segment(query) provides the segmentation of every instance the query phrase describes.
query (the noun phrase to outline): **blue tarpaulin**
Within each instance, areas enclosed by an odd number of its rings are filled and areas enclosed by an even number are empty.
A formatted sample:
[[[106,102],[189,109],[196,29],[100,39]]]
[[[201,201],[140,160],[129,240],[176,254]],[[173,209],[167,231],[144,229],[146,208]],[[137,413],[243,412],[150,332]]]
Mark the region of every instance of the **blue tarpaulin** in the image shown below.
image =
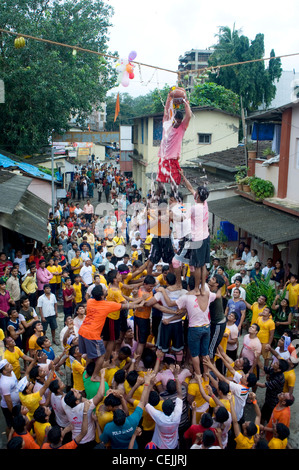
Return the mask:
[[[262,141],[273,140],[274,132],[274,124],[270,123],[256,123],[255,121],[251,137],[252,140],[257,140]]]
[[[10,158],[0,154],[0,167],[7,168],[13,167],[17,167],[21,170],[32,176],[42,178],[48,181],[52,181],[52,179],[51,175],[46,174],[37,167],[28,163],[21,162],[15,161]]]

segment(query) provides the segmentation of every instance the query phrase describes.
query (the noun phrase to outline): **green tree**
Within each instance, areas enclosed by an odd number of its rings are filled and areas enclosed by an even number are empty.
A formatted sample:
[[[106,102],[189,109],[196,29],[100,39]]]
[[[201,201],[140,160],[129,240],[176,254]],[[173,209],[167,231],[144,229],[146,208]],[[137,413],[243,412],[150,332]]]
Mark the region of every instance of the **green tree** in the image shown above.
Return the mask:
[[[239,114],[240,110],[239,101],[239,96],[234,92],[212,82],[203,82],[195,85],[193,90],[191,94],[191,104],[197,106],[210,106],[224,110],[233,114]]]
[[[106,130],[111,131],[117,131],[120,125],[133,125],[133,118],[139,116],[150,114],[154,112],[153,103],[152,92],[144,96],[140,96],[133,98],[130,94],[125,92],[126,93],[120,93],[120,112],[115,123],[114,121],[116,100],[117,98],[117,93],[112,94],[106,98],[106,114],[107,112]]]
[[[71,49],[28,39],[23,49],[14,49],[14,36],[3,34],[0,37],[0,77],[5,82],[5,103],[0,106],[0,147],[8,151],[22,155],[27,153],[32,154],[47,142],[52,132],[63,133],[67,130],[70,115],[75,116],[79,124],[83,124],[93,106],[100,108],[100,103],[105,101],[106,92],[115,84],[115,76],[113,61],[107,61],[101,56],[77,51],[76,56]],[[52,0],[5,0],[0,3],[0,23],[2,28],[13,31],[85,48],[105,54],[108,50],[108,31],[113,9],[102,0]]]
[[[220,70],[209,74],[212,81],[229,89],[236,93],[243,98],[243,105],[248,110],[254,110],[263,102],[268,106],[275,96],[276,88],[273,82],[280,77],[282,72],[281,62],[278,58],[270,60],[267,69],[263,61],[229,67],[220,68]],[[264,34],[258,33],[253,41],[245,36],[240,34],[240,30],[231,29],[227,26],[221,26],[217,35],[218,41],[213,47],[214,51],[209,60],[209,65],[214,66],[257,59],[262,59],[264,55]],[[274,49],[269,56],[275,57]]]

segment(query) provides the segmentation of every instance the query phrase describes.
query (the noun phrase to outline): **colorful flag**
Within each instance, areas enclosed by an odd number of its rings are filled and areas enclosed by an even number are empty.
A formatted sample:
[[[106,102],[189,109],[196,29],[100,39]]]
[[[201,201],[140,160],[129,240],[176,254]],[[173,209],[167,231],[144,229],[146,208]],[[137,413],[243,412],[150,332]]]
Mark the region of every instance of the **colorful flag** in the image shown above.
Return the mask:
[[[120,110],[120,106],[119,93],[118,93],[116,102],[115,111],[115,115],[114,122],[115,122],[119,114]]]

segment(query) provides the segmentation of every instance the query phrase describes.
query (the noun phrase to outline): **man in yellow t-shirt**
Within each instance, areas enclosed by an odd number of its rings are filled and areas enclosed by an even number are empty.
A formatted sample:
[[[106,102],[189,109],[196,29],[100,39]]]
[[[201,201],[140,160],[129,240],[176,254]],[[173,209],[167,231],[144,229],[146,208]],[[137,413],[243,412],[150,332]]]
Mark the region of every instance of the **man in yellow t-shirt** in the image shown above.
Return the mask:
[[[255,301],[252,305],[250,304],[245,300],[246,307],[250,310],[252,310],[252,314],[251,325],[254,323],[257,323],[257,318],[258,320],[259,316],[263,311],[267,301],[267,297],[263,295],[260,295],[256,303]]]
[[[21,368],[19,360],[21,357],[24,361],[33,362],[33,358],[24,354],[22,350],[18,347],[17,347],[13,338],[9,336],[8,337],[4,339],[4,344],[6,348],[3,358],[7,360],[12,366],[17,379],[20,380],[21,376]]]
[[[294,274],[292,274],[290,278],[290,279],[289,283],[285,284],[288,286],[287,287],[289,306],[292,312],[292,314],[295,314],[295,312],[298,312],[299,306],[299,291],[298,276]],[[296,316],[296,328],[298,331],[299,323],[299,318],[297,313]]]
[[[84,264],[83,260],[80,255],[81,255],[81,251],[79,249],[75,251],[75,256],[71,261],[71,269],[72,273],[74,276],[79,274],[81,269],[82,268]]]
[[[286,449],[288,442],[288,438],[290,433],[289,428],[284,424],[279,422],[273,425],[273,438],[269,441],[268,446],[271,449]]]
[[[163,265],[162,268],[162,272],[156,279],[157,283],[161,286],[166,286],[168,285],[166,279],[166,277],[169,272],[169,265]]]
[[[203,397],[200,391],[199,385],[196,379],[191,379],[188,386],[188,393],[187,398],[190,405],[194,400],[196,404],[196,424],[199,424],[202,414],[208,410],[209,406],[207,402]],[[202,382],[201,383],[204,391],[208,394],[209,376],[205,374],[202,378]]]
[[[144,247],[145,259],[147,259],[149,255],[151,248],[151,246],[153,235],[152,235],[149,233],[146,238],[144,242]]]
[[[73,388],[78,391],[84,391],[83,373],[84,373],[86,365],[86,360],[82,358],[82,354],[80,353],[79,348],[78,346],[72,346],[69,350],[69,355],[72,373],[73,375]]]
[[[262,316],[257,319],[257,323],[260,329],[257,336],[262,344],[262,355],[264,359],[264,366],[268,366],[271,355],[270,351],[266,347],[266,345],[271,345],[274,335],[275,327],[275,323],[270,317],[271,313],[269,307],[265,307],[262,313]]]
[[[106,359],[109,359],[114,346],[116,341],[120,338],[120,310],[113,312],[109,313],[106,319],[102,332],[102,336],[106,350]],[[108,273],[107,277],[108,283],[108,292],[106,300],[116,302],[123,305],[124,309],[129,308],[129,304],[123,296],[120,287],[120,283],[122,276],[118,270],[113,270]],[[134,308],[134,307],[141,302],[138,299],[137,303],[130,303],[130,306]]]
[[[75,298],[74,300],[76,304],[78,304],[82,302],[82,284],[80,281],[81,278],[80,275],[75,275],[75,281],[73,285],[72,286],[74,289],[75,294]]]
[[[289,294],[289,299],[288,297],[290,309],[295,309],[291,311],[293,312],[297,307],[298,310],[299,304],[299,288],[298,279],[297,275],[292,274],[290,278],[290,281],[286,284],[287,286],[287,290]]]
[[[241,425],[242,433],[239,425],[237,418],[233,401],[233,396],[230,394],[229,398],[231,409],[231,413],[232,421],[235,437],[236,445],[236,449],[251,449],[254,445],[254,436],[260,433],[260,423],[261,413],[259,407],[257,403],[256,396],[253,392],[249,392],[249,397],[252,401],[256,415],[255,422],[246,421]]]

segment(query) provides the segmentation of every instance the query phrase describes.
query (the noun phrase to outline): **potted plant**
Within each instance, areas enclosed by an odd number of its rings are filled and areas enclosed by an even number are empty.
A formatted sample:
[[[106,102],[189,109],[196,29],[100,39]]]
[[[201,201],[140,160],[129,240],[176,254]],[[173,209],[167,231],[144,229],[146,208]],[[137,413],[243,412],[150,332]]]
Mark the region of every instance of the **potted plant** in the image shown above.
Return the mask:
[[[267,147],[262,153],[263,157],[266,157],[264,158],[269,159],[275,156],[277,154],[269,147]]]
[[[256,148],[256,144],[250,141],[250,142],[247,143],[247,148],[248,158],[251,159],[255,159],[257,155]]]
[[[237,173],[235,175],[235,180],[237,184],[239,190],[243,190],[243,185],[241,181],[245,178],[248,170],[249,169],[245,166],[237,166],[236,169],[237,169]]]
[[[256,198],[261,200],[265,198],[273,197],[275,189],[274,186],[271,181],[261,179],[256,177],[252,180],[250,184],[251,190],[255,196]]]
[[[246,192],[250,192],[250,177],[247,176],[245,177],[244,178],[240,180],[240,185],[241,183],[243,187],[243,191]]]

